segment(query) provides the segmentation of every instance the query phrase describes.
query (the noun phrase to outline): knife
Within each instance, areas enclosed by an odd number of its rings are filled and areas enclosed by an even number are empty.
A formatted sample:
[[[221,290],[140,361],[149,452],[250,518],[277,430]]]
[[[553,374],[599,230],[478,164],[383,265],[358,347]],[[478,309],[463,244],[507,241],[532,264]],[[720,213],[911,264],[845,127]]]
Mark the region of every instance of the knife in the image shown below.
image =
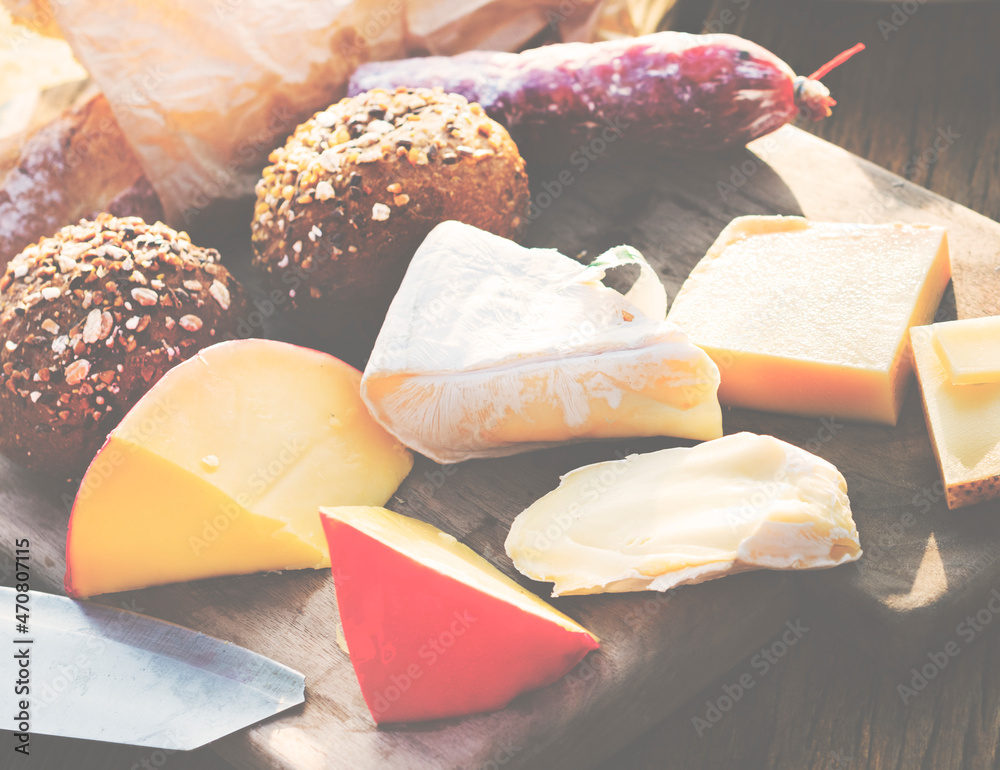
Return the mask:
[[[126,610],[34,591],[25,592],[29,601],[18,603],[14,588],[0,587],[0,627],[5,626],[0,637],[11,640],[0,654],[1,685],[4,728],[28,734],[44,734],[165,749],[191,750],[303,702],[304,675],[261,655],[177,625]]]

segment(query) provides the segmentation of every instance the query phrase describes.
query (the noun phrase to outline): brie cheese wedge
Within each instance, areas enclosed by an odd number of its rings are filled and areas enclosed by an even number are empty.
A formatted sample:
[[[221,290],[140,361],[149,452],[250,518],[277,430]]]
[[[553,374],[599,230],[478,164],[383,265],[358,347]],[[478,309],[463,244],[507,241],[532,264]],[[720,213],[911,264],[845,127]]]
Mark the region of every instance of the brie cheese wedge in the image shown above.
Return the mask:
[[[450,221],[436,226],[415,254],[379,334],[362,381],[362,395],[374,418],[403,443],[440,463],[513,454],[553,444],[596,438],[662,435],[703,440],[722,434],[718,369],[705,352],[690,343],[683,331],[665,321],[666,294],[655,271],[638,252],[625,246],[611,250],[586,267],[552,249],[529,249],[466,224]],[[629,264],[639,267],[639,278],[625,295],[601,283],[607,269]]]
[[[773,437],[743,432],[687,448],[673,448],[583,467],[562,476],[560,486],[517,515],[506,541],[506,550],[519,571],[534,580],[554,582],[553,595],[668,589],[753,569],[803,569],[832,567],[861,557],[858,535],[851,513],[845,479],[830,462]]]

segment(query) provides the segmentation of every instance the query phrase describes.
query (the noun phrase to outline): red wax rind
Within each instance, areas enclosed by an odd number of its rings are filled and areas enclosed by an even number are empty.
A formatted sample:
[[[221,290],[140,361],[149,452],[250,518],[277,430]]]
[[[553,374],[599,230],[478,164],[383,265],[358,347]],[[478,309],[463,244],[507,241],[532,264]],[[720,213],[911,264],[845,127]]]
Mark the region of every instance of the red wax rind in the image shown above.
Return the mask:
[[[345,523],[323,515],[323,522],[329,547],[344,638],[367,705],[376,723],[422,721],[501,709],[521,693],[554,683],[574,667],[588,652],[600,646],[591,634],[570,630],[445,575]]]

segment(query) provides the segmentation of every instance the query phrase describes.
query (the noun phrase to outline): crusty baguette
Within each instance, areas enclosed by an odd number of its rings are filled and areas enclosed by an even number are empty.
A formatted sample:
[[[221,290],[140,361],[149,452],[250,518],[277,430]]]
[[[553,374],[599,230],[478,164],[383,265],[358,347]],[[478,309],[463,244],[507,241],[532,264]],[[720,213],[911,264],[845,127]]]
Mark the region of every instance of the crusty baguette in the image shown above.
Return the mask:
[[[163,210],[159,200],[125,139],[105,97],[91,90],[86,92],[62,116],[35,130],[19,148],[13,148],[7,159],[0,159],[0,269],[27,245],[54,233],[61,227],[104,211],[120,216],[139,216],[150,222],[163,218]]]

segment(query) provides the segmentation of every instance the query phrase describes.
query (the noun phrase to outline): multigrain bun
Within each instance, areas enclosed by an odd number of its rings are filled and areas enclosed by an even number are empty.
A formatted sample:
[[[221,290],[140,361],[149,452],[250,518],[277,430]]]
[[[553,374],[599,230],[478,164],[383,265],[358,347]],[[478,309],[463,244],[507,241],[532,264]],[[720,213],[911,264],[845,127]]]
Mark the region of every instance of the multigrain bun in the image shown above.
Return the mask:
[[[525,165],[507,131],[464,97],[433,89],[400,89],[393,92],[375,90],[341,100],[298,127],[284,146],[272,152],[259,184],[252,230],[257,265],[263,270],[264,284],[297,321],[329,338],[354,339],[369,349],[415,250],[433,227],[444,220],[458,220],[507,238],[515,238],[523,228],[529,194]]]
[[[82,221],[32,245],[12,259],[0,281],[0,451],[30,469],[71,476],[81,472],[125,413],[167,370],[204,347],[233,333],[246,304],[242,289],[220,263],[218,252],[193,246],[187,236],[160,223],[148,224],[136,217],[116,218],[102,213],[95,221]]]

